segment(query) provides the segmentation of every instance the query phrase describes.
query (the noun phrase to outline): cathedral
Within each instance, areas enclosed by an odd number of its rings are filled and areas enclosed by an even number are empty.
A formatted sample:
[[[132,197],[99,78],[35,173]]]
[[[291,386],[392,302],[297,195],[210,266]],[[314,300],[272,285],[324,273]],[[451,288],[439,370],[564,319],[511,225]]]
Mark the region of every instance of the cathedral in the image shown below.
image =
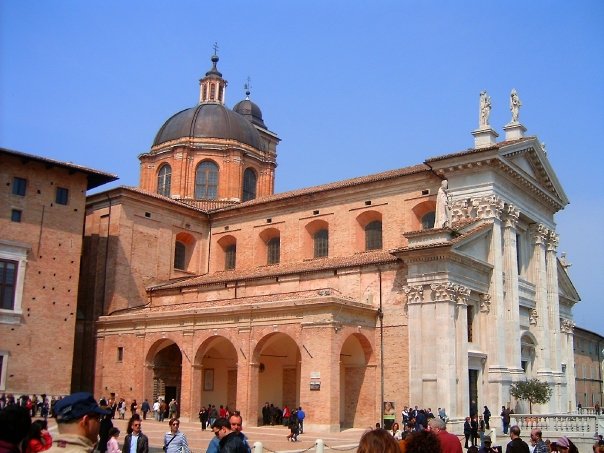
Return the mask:
[[[261,408],[267,401],[279,407],[304,407],[306,429],[329,432],[351,427],[367,427],[384,418],[385,406],[399,414],[403,406],[444,407],[452,420],[464,418],[474,407],[510,405],[518,414],[529,410],[510,396],[510,384],[534,376],[554,386],[551,402],[533,409],[541,413],[565,412],[575,407],[572,306],[580,300],[558,255],[555,214],[569,203],[538,137],[526,136],[512,95],[512,119],[504,128],[503,141],[489,124],[490,99],[481,93],[480,118],[472,149],[450,152],[407,167],[283,193],[274,193],[279,139],[249,95],[229,109],[225,103],[227,83],[218,68],[218,56],[213,55],[211,68],[200,81],[198,104],[174,114],[160,128],[149,151],[140,155],[140,186],[114,188],[87,197],[79,290],[74,387],[94,389],[95,394],[133,399],[177,399],[183,419],[196,419],[200,406],[223,405],[240,411],[248,427],[262,423]]]

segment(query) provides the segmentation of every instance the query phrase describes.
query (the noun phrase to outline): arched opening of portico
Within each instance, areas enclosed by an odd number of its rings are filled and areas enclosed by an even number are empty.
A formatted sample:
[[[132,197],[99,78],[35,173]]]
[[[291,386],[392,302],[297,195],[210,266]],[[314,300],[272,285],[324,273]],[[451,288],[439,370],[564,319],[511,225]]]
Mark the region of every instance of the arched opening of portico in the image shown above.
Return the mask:
[[[281,409],[286,405],[289,409],[300,406],[300,389],[301,355],[299,348],[296,343],[289,335],[282,333],[273,333],[262,338],[254,350],[253,359],[254,366],[253,370],[256,374],[257,386],[251,388],[251,392],[257,392],[256,398],[252,398],[252,401],[261,406],[267,402]],[[261,407],[257,407],[258,424],[262,425],[265,421],[262,417]]]
[[[225,337],[217,335],[205,340],[197,351],[194,361],[192,383],[192,410],[198,410],[203,406],[215,405],[217,409],[222,405],[232,410],[240,410],[237,399],[237,378],[238,356],[234,345]]]
[[[363,427],[371,426],[375,421],[376,369],[375,365],[371,363],[373,359],[373,350],[367,338],[360,334],[352,334],[343,343],[340,354],[340,428]]]
[[[163,339],[154,343],[147,353],[146,366],[145,386],[147,391],[145,394],[152,394],[153,402],[157,399],[162,399],[168,403],[174,398],[180,407],[181,401],[182,354],[178,345],[169,339]]]

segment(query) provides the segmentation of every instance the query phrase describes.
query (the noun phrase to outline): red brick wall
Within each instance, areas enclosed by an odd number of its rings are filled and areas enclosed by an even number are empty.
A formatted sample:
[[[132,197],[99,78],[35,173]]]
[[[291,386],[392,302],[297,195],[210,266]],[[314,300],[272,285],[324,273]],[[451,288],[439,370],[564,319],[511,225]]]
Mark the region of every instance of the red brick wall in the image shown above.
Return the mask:
[[[16,325],[0,323],[0,349],[10,352],[5,392],[19,393],[30,393],[65,394],[70,392],[79,271],[84,217],[85,193],[87,181],[85,173],[71,173],[66,169],[55,167],[48,168],[45,164],[32,161],[24,162],[20,159],[3,156],[0,166],[0,239],[20,242],[28,245],[27,264],[22,302],[23,319]],[[27,191],[24,197],[12,195],[13,176],[27,178]],[[55,202],[57,186],[69,189],[68,205],[60,205]],[[22,209],[22,223],[15,223],[10,220],[11,209]]]

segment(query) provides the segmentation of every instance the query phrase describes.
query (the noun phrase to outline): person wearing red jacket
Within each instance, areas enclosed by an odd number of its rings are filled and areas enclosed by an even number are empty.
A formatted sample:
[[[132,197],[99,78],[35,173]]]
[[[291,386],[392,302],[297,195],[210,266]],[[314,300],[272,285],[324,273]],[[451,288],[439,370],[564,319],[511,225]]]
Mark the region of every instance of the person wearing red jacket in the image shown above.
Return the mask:
[[[29,433],[24,442],[25,448],[25,453],[38,453],[49,449],[52,445],[52,438],[47,429],[47,424],[46,420],[37,420],[32,423]]]

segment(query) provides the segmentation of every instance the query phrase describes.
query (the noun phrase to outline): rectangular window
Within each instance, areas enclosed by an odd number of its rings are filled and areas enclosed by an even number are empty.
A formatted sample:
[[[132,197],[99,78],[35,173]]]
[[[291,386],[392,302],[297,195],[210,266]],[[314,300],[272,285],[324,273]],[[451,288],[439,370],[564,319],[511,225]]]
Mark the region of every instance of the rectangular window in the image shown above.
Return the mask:
[[[17,277],[18,263],[15,261],[0,259],[0,309],[13,310],[15,302],[15,289]]]
[[[66,205],[68,204],[69,194],[69,189],[61,187],[57,187],[56,192],[56,202],[57,204]]]
[[[268,241],[267,245],[267,249],[268,255],[267,262],[269,265],[274,264],[278,264],[280,261],[280,237],[275,237]]]
[[[124,348],[122,347],[118,347],[117,350],[117,360],[118,362],[122,362],[123,360],[123,356]]]
[[[231,270],[235,269],[236,261],[236,245],[231,245],[226,248],[225,253],[225,270]]]
[[[20,223],[21,222],[22,212],[21,210],[13,209],[12,208],[11,215],[11,221],[14,222]]]
[[[15,195],[21,196],[25,196],[26,192],[26,190],[27,180],[23,178],[18,177],[14,177],[13,180],[12,193]]]

